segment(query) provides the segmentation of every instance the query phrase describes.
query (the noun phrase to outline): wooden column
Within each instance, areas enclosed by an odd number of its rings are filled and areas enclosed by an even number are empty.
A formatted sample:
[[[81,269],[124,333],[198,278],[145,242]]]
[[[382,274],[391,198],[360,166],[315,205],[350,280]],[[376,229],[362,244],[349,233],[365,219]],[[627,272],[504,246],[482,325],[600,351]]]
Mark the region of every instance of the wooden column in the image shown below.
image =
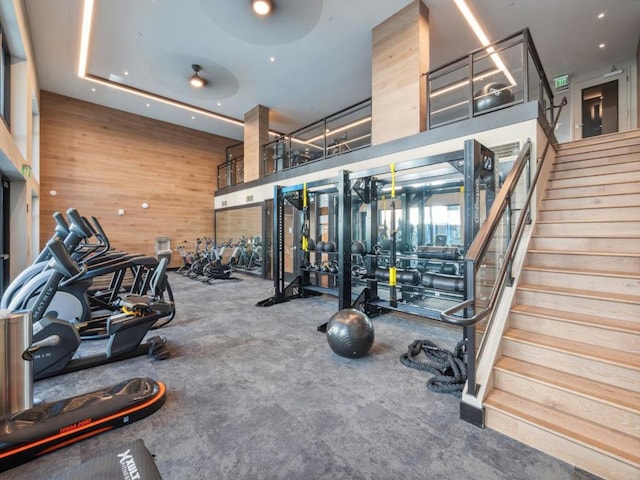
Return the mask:
[[[422,74],[429,70],[429,38],[428,7],[420,0],[415,0],[400,11],[374,28],[372,32],[372,144],[379,144],[410,135],[426,130],[426,89],[425,80]]]
[[[269,120],[269,109],[263,105],[258,105],[245,114],[244,119],[245,123],[244,134],[244,182],[246,182],[260,178],[262,171],[262,146],[268,142]]]

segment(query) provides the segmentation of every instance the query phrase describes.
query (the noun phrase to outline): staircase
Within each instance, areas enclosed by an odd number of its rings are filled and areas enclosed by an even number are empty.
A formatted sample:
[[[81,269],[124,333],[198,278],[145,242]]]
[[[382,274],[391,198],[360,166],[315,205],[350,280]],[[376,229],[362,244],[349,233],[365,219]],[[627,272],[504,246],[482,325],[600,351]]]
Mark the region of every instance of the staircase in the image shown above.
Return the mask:
[[[493,387],[485,401],[485,425],[519,440],[592,474],[608,479],[640,479],[640,129],[561,145],[549,180],[522,271],[502,342],[502,355],[493,368]]]

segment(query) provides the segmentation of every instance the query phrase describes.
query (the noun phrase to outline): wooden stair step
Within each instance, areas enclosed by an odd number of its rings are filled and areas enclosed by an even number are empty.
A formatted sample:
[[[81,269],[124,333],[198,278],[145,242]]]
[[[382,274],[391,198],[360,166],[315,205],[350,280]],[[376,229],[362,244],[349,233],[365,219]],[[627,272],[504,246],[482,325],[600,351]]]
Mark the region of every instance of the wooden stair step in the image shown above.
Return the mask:
[[[616,185],[607,185],[601,184],[597,185],[575,186],[557,186],[555,181],[549,181],[545,193],[545,198],[553,199],[554,198],[569,198],[623,194],[632,194],[640,192],[640,181],[629,181],[617,183]]]
[[[640,221],[596,221],[551,221],[537,220],[535,226],[534,233],[538,235],[580,234],[587,235],[591,233],[600,235],[608,233],[615,235],[621,234],[634,235],[640,236]]]
[[[578,251],[586,251],[609,252],[621,254],[640,252],[640,236],[631,234],[627,235],[619,234],[615,236],[610,235],[595,235],[597,234],[571,236],[571,235],[542,235],[533,234],[530,241],[529,247],[535,250],[554,250],[556,249]]]
[[[531,265],[580,269],[586,266],[593,270],[614,272],[620,274],[637,274],[640,270],[640,253],[628,253],[622,254],[613,252],[580,252],[568,250],[539,250],[531,248],[527,251],[525,259],[525,265]]]
[[[560,150],[560,152],[557,156],[556,162],[562,162],[595,158],[599,156],[624,155],[637,153],[640,149],[640,143],[635,145],[626,145],[608,148],[594,149],[593,151],[579,152],[572,153],[567,151]]]
[[[637,161],[629,160],[627,156],[627,161],[608,164],[609,163],[597,164],[590,167],[559,170],[553,169],[550,174],[550,179],[556,180],[568,178],[573,178],[593,176],[635,172],[639,170],[640,166]],[[638,147],[640,152],[640,144]]]
[[[640,220],[640,208],[636,205],[628,205],[612,207],[602,206],[594,206],[586,208],[564,207],[566,208],[545,209],[544,204],[538,214],[538,220],[549,221],[579,221],[590,220],[594,221],[607,220],[615,221]]]
[[[636,208],[640,207],[640,193],[636,194],[615,194],[603,196],[596,196],[577,198],[543,199],[542,206],[542,210],[562,210],[584,208],[602,208],[634,206]]]
[[[528,344],[586,359],[596,360],[602,363],[620,366],[640,373],[640,356],[623,351],[596,346],[572,340],[562,339],[551,336],[510,328],[505,332],[504,337],[509,339]],[[640,387],[640,376],[637,376],[632,384],[636,392]]]
[[[632,172],[626,172],[591,175],[585,175],[567,176],[567,178],[550,178],[547,187],[554,189],[564,189],[584,187],[604,186],[607,190],[607,195],[620,194],[625,194],[628,189],[620,186],[621,184],[640,181],[640,171],[634,171]]]
[[[596,326],[609,330],[613,330],[640,335],[640,322],[627,321],[609,317],[584,314],[577,314],[573,312],[551,309],[537,306],[521,305],[519,304],[512,307],[511,312],[543,318],[551,318],[573,323]]]
[[[610,155],[602,156],[578,160],[574,160],[570,158],[564,157],[559,155],[551,171],[561,171],[578,169],[604,165],[611,165],[619,163],[635,162],[640,161],[640,150],[639,152],[622,155]]]
[[[634,437],[640,436],[640,393],[634,392],[572,374],[503,356],[494,367],[494,388],[505,391],[538,403],[607,427]]]
[[[623,350],[636,355],[640,355],[640,322],[636,322],[587,315],[581,315],[560,310],[545,309],[534,306],[517,304],[512,307],[509,317],[509,326],[515,329],[565,339],[616,350]],[[555,313],[551,314],[540,313],[537,309]]]
[[[521,397],[498,390],[493,390],[484,402],[486,410],[486,425],[490,428],[494,429],[594,474],[608,478],[625,479],[637,478],[640,473],[640,441],[633,437],[536,403]]]
[[[635,321],[640,321],[640,296],[607,292],[600,292],[562,287],[554,287],[543,285],[528,284],[522,283],[516,288],[516,303],[528,305],[543,305],[547,308],[566,311],[570,311],[580,314],[603,316],[607,315],[616,316],[622,320]]]
[[[606,148],[607,145],[611,145],[619,141],[633,140],[640,144],[640,129],[631,129],[633,130],[628,130],[601,135],[582,139],[565,142],[559,145],[559,152],[565,152],[572,151],[573,149],[586,147],[591,149]]]
[[[576,155],[585,154],[590,154],[596,158],[604,154],[605,155],[613,149],[621,149],[630,148],[632,152],[634,148],[640,145],[640,138],[634,138],[620,139],[608,142],[589,145],[577,145],[570,148],[565,148],[561,147],[558,152],[558,156],[562,159],[569,159]]]
[[[616,272],[591,270],[583,268],[563,268],[548,266],[525,265],[523,268],[521,280],[529,284],[541,284],[562,287],[566,285],[570,285],[586,290],[595,290],[603,292],[634,294],[640,293],[640,273],[636,274],[625,274]]]

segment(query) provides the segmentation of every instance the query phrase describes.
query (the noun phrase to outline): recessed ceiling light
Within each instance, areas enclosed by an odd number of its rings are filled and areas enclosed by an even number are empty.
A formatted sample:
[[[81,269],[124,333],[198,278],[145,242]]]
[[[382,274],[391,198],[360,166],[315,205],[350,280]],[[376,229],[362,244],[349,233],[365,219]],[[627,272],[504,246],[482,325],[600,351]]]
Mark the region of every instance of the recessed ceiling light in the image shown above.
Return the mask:
[[[148,103],[147,102],[146,107],[150,107],[150,103]]]
[[[92,92],[95,92],[96,90],[95,86],[94,88],[93,86],[91,89]]]
[[[195,116],[191,116],[191,119],[194,120],[195,120],[196,117]]]
[[[130,73],[128,71],[124,71],[124,75],[126,76]]]
[[[600,43],[599,46],[600,50],[601,49],[605,48],[605,43]]]
[[[263,16],[267,15],[271,13],[273,9],[273,3],[269,0],[252,0],[252,7],[255,13],[259,15]]]
[[[606,13],[602,12],[598,14],[597,17],[599,19],[600,19],[604,18],[605,14]]]
[[[221,106],[223,104],[221,102],[217,102],[217,106]]]
[[[271,56],[273,57],[270,57],[270,62],[275,62],[275,57]]]

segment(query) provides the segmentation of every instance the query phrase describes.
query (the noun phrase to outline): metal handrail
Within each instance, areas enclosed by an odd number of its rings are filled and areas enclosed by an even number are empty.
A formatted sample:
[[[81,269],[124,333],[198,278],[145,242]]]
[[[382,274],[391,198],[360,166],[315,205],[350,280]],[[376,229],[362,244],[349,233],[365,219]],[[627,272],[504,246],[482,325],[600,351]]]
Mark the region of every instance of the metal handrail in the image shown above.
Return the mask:
[[[475,275],[475,266],[479,258],[485,253],[493,234],[499,223],[501,217],[508,205],[527,160],[530,156],[531,142],[527,140],[503,186],[500,190],[487,219],[483,224],[465,256],[465,262],[474,266],[473,275]],[[475,302],[475,298],[468,299],[442,312],[441,319],[446,322],[462,326],[470,326],[476,324],[490,313],[495,305],[502,284],[510,268],[512,258],[527,220],[527,215],[521,215],[519,219],[504,257],[504,261],[492,290],[487,307],[470,317],[464,317],[454,316],[455,313],[473,306]],[[522,211],[528,210],[542,169],[542,165],[551,142],[552,135],[549,135],[528,192],[522,207]],[[558,114],[550,129],[553,133],[562,109],[567,103],[565,96],[559,105],[553,107],[558,109]],[[467,275],[464,282],[471,282],[474,280]]]

